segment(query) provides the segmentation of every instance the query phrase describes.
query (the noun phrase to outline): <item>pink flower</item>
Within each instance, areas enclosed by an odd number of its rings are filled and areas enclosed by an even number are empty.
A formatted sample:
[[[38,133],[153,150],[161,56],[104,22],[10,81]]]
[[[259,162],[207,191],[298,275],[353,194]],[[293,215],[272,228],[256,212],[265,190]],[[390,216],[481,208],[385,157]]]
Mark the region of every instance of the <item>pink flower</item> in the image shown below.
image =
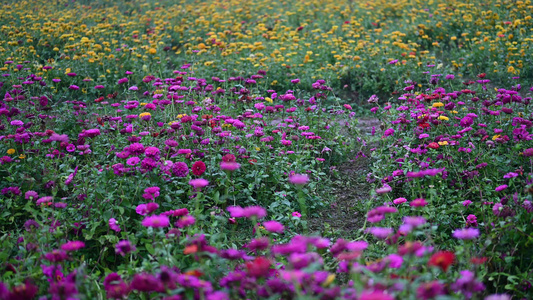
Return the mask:
[[[193,179],[189,181],[189,184],[195,188],[198,189],[200,189],[207,186],[210,183],[205,179],[200,178],[198,179]]]
[[[152,216],[148,216],[142,221],[142,225],[146,227],[160,228],[167,227],[169,226],[170,222],[168,217],[163,215],[156,215]]]
[[[295,217],[300,218],[301,217],[301,213],[300,213],[296,211],[292,213],[292,216]]]
[[[273,221],[269,221],[263,222],[263,225],[267,231],[275,233],[283,233],[284,229],[284,226],[280,223],[276,221],[272,220]]]
[[[407,199],[405,198],[396,198],[398,199],[394,199],[393,202],[395,204],[401,204],[407,202]]]
[[[309,181],[309,177],[307,175],[303,174],[295,174],[289,177],[289,182],[296,185],[304,185]]]

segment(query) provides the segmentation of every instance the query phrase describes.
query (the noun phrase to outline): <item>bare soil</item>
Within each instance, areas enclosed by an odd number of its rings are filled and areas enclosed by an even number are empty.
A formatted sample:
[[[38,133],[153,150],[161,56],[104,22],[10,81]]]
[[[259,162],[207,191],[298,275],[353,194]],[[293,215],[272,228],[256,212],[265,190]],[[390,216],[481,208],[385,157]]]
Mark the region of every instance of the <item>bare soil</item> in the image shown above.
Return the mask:
[[[336,237],[341,237],[348,239],[355,236],[364,223],[365,212],[362,208],[362,204],[369,199],[370,191],[370,185],[366,181],[366,176],[370,170],[369,166],[371,162],[370,151],[374,144],[370,139],[375,137],[371,137],[372,127],[376,130],[376,136],[380,136],[380,121],[374,118],[361,118],[357,127],[360,137],[367,141],[367,146],[362,149],[364,156],[361,155],[354,151],[353,158],[336,167],[340,176],[333,187],[332,202],[328,208],[319,211],[308,221],[310,232],[331,238]]]

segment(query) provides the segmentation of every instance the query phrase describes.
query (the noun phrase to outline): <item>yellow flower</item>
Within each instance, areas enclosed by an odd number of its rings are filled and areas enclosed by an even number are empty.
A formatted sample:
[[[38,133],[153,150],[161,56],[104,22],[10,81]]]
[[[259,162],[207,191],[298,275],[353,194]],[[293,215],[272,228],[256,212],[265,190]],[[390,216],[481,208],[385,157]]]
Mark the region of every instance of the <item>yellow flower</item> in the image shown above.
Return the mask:
[[[150,116],[152,115],[148,112],[144,112],[138,115],[140,116],[138,117],[142,118],[146,116]]]
[[[179,114],[176,118],[180,119],[184,117],[185,116],[187,116],[187,114]]]
[[[445,105],[441,102],[436,102],[431,106],[436,107],[441,107]]]
[[[330,285],[334,280],[336,276],[335,274],[330,274],[326,277],[328,278],[323,282],[323,286],[326,287]]]
[[[258,147],[255,148],[256,151],[260,151],[261,149]]]
[[[10,155],[14,154],[16,151],[17,150],[10,148],[12,149],[8,149],[7,152],[7,154]]]
[[[149,48],[148,51],[149,54],[154,55],[158,52],[157,51],[155,48]]]
[[[442,115],[437,118],[440,120],[447,121],[450,119],[448,117],[444,116],[443,117]]]
[[[492,138],[492,140],[495,140],[501,136],[502,135],[494,135]]]
[[[148,105],[146,104],[148,103],[143,103],[145,102],[139,104],[142,106]]]
[[[24,154],[20,154],[19,157],[19,159],[25,159],[26,157],[26,155]]]
[[[265,97],[265,101],[271,103],[273,103],[273,100],[269,97]]]
[[[448,145],[448,141],[440,141],[437,143],[441,146]]]

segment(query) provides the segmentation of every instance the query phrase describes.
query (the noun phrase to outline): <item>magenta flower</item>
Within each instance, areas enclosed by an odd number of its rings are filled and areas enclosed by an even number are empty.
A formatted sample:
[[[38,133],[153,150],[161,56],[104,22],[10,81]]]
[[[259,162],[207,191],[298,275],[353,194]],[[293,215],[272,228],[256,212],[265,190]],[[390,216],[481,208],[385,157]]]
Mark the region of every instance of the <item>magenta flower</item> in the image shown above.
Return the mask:
[[[133,166],[137,165],[140,161],[140,158],[138,157],[130,157],[126,162],[128,165]]]
[[[384,135],[384,137],[393,136],[395,132],[396,131],[392,128],[388,128],[390,129],[385,130]]]
[[[477,238],[480,234],[480,232],[478,229],[474,228],[467,228],[463,229],[457,229],[453,231],[452,236],[457,239],[465,240],[469,240]]]
[[[394,199],[393,202],[395,204],[401,204],[407,202],[407,199],[405,198],[396,198],[398,199]]]
[[[245,207],[243,210],[243,216],[250,219],[250,218],[255,217],[259,219],[260,219],[266,216],[267,214],[266,210],[263,208],[259,206],[248,206],[250,207]]]
[[[209,184],[208,180],[200,178],[198,179],[193,179],[189,181],[189,184],[195,188],[198,189],[200,189],[205,187]]]
[[[307,175],[303,174],[295,174],[289,177],[289,182],[296,185],[304,185],[309,182],[309,178]]]
[[[175,222],[176,227],[181,228],[187,227],[192,225],[194,224],[196,220],[193,216],[189,215],[184,215],[186,216],[183,216]]]
[[[109,225],[112,230],[116,232],[120,232],[121,230],[120,226],[118,224],[117,220],[114,218],[110,218],[108,222]]]
[[[393,229],[389,228],[377,227],[372,227],[367,229],[367,232],[371,233],[373,236],[379,239],[384,239],[391,235],[393,233]]]
[[[507,185],[502,185],[498,186],[495,190],[495,191],[499,192],[504,190],[509,186]]]
[[[70,85],[69,88],[69,89],[74,90],[79,90],[79,86],[74,85]]]
[[[155,216],[151,216],[145,217],[146,218],[142,221],[142,225],[146,227],[159,228],[169,227],[170,222],[168,217],[163,215],[153,215]]]
[[[103,89],[106,88],[102,85],[97,85],[93,88],[98,89]]]
[[[263,225],[267,231],[275,233],[283,233],[285,227],[280,223],[276,221],[272,220],[273,221],[269,221],[263,222]]]
[[[61,246],[61,249],[65,251],[76,251],[80,249],[85,247],[85,243],[81,241],[69,241]]]
[[[232,172],[240,168],[240,164],[235,162],[226,162],[222,161],[220,164],[220,168],[223,170]]]
[[[415,199],[410,202],[410,206],[413,207],[423,207],[427,205],[428,204],[424,198],[417,198],[419,199]]]
[[[118,80],[118,85],[125,83],[126,83],[130,80],[127,78],[122,78]]]

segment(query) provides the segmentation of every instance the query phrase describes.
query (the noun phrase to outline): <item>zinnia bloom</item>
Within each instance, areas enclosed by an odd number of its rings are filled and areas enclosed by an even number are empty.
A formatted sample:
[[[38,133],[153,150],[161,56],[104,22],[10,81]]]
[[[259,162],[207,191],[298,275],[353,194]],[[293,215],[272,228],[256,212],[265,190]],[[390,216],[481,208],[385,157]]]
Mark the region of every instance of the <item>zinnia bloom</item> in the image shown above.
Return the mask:
[[[455,255],[453,252],[445,251],[439,251],[431,256],[430,260],[428,261],[428,265],[431,266],[436,266],[440,268],[445,272],[446,272],[449,266],[453,263],[455,259]]]
[[[67,251],[75,251],[85,247],[85,243],[81,241],[69,241],[61,246],[61,249]]]
[[[474,228],[467,228],[463,229],[457,229],[454,231],[453,232],[453,237],[457,239],[468,240],[474,239],[478,237],[480,233],[478,229]]]
[[[272,220],[273,221],[269,221],[263,222],[263,225],[267,231],[275,233],[283,233],[284,229],[284,226],[280,223],[276,221]]]
[[[196,176],[200,176],[206,171],[206,167],[205,163],[201,161],[196,161],[192,166],[192,173]]]
[[[296,185],[304,185],[309,181],[309,177],[307,175],[303,174],[295,174],[289,177],[289,182]]]
[[[199,179],[193,179],[189,181],[189,184],[195,188],[198,189],[200,189],[207,186],[210,183],[205,179],[201,179],[201,178]]]
[[[167,216],[161,215],[156,215],[152,216],[148,216],[142,221],[142,225],[146,227],[161,228],[168,227],[170,223],[169,219]]]

